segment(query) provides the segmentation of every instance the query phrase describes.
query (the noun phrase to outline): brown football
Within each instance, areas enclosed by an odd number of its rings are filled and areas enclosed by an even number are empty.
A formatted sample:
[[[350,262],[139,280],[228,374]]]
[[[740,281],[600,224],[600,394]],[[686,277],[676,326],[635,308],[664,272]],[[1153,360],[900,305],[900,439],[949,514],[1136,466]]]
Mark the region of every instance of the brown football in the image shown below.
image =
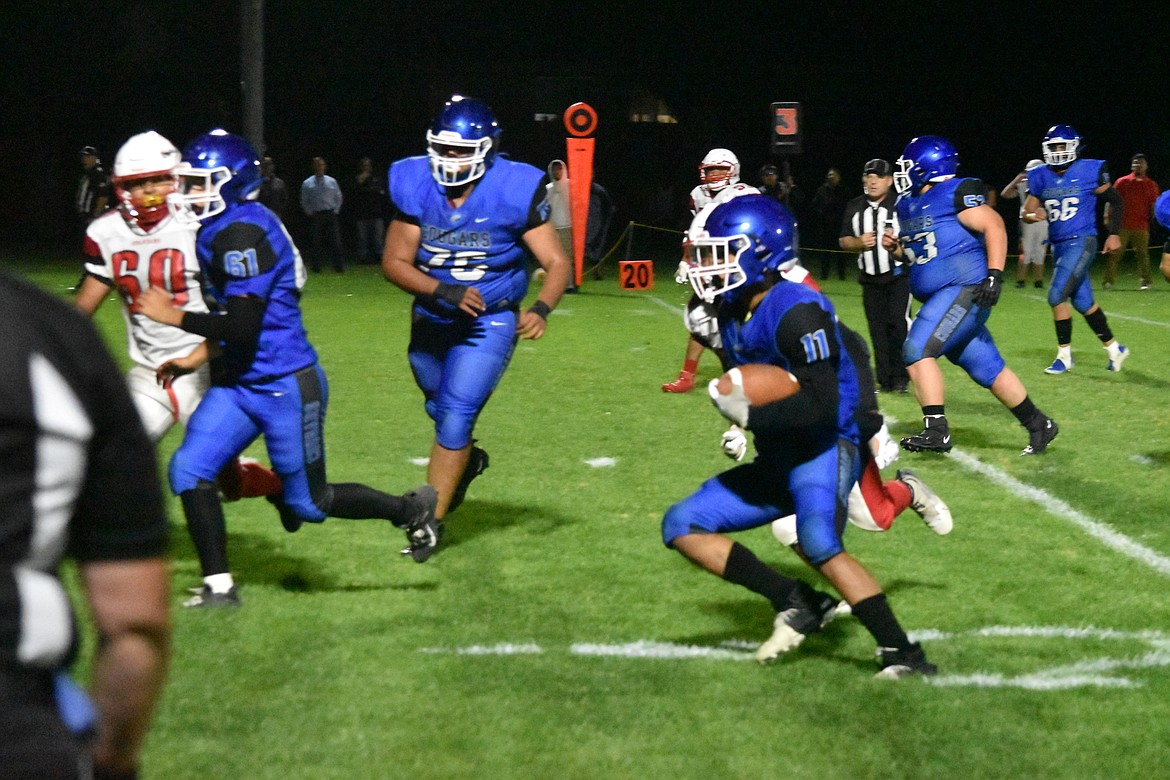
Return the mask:
[[[800,390],[799,381],[787,370],[771,364],[747,364],[737,367],[741,374],[744,392],[752,406],[759,406],[790,397]],[[729,372],[719,377],[716,388],[721,395],[730,394],[733,384]]]

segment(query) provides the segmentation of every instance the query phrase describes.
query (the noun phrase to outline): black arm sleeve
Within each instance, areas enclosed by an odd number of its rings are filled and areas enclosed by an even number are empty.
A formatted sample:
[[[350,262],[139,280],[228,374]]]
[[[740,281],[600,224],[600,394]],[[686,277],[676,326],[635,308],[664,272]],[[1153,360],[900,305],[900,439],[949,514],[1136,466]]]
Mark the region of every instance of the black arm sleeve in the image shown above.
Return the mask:
[[[543,186],[538,186],[534,192],[529,204],[528,213],[524,231],[537,227],[548,220],[547,193]]]
[[[881,429],[884,419],[878,407],[876,389],[872,371],[870,367],[870,353],[862,337],[856,332],[839,323],[838,325],[845,349],[854,365],[857,373],[860,398],[857,412],[855,418],[860,430],[860,439],[864,444]]]
[[[801,391],[788,398],[750,409],[747,428],[758,435],[769,436],[793,429],[825,426],[835,422],[838,396],[837,373],[833,366],[824,361],[807,367],[798,376]]]
[[[180,326],[183,330],[215,340],[229,342],[255,343],[259,336],[266,303],[260,298],[253,296],[234,296],[227,299],[226,314],[209,314],[185,312]]]
[[[835,424],[839,399],[837,371],[840,359],[835,323],[829,313],[816,304],[803,303],[792,307],[781,319],[776,332],[777,347],[789,362],[790,370],[800,383],[800,391],[791,397],[750,409],[747,427],[757,434],[766,436],[792,429],[824,426]]]
[[[1110,204],[1108,230],[1111,235],[1118,234],[1121,229],[1124,210],[1124,201],[1114,187],[1110,186],[1100,197],[1108,204]]]
[[[961,181],[954,191],[954,207],[956,214],[964,210],[982,205],[987,205],[987,187],[980,179],[968,178]]]

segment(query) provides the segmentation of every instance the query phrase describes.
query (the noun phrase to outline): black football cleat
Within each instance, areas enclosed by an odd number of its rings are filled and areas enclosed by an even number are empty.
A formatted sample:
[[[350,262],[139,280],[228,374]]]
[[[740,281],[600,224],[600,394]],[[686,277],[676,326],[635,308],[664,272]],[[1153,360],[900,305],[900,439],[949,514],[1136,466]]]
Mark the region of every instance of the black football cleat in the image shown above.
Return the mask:
[[[233,585],[226,593],[217,593],[212,591],[208,585],[204,584],[201,589],[192,589],[194,595],[183,603],[184,608],[232,608],[241,606],[237,588]]]
[[[468,488],[473,480],[487,469],[489,465],[489,457],[485,450],[478,447],[473,443],[465,469],[454,491],[447,509],[448,514],[458,508],[463,502]]]
[[[1022,456],[1027,455],[1039,454],[1045,452],[1049,443],[1059,434],[1059,427],[1055,421],[1045,416],[1040,419],[1037,424],[1028,426],[1029,438],[1029,443],[1021,453]]]
[[[921,433],[901,439],[902,448],[912,452],[934,452],[945,453],[952,449],[952,440],[948,429],[926,427]]]
[[[413,510],[410,517],[405,524],[400,525],[406,532],[408,546],[401,551],[403,555],[408,555],[419,563],[425,562],[435,551],[443,536],[443,524],[434,517],[437,503],[437,493],[431,485],[424,485],[419,488],[404,494],[403,498],[410,502]]]
[[[897,680],[913,675],[933,676],[938,672],[937,666],[928,661],[920,644],[916,643],[905,649],[881,647],[878,651],[880,670],[875,674],[875,678]]]

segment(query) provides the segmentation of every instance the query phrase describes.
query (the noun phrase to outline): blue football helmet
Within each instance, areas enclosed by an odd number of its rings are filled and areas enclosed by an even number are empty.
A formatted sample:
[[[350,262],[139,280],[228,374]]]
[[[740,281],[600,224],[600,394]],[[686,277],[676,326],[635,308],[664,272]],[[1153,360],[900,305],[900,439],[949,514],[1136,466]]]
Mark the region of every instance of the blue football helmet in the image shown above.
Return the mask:
[[[1048,130],[1042,142],[1042,155],[1046,164],[1055,167],[1064,167],[1069,165],[1076,159],[1082,139],[1075,129],[1068,125],[1055,125]]]
[[[1170,189],[1160,195],[1156,202],[1154,211],[1156,220],[1165,228],[1170,230]]]
[[[893,176],[895,189],[899,194],[916,193],[928,184],[945,180],[956,175],[959,163],[957,151],[949,141],[939,136],[926,135],[913,138],[896,162]]]
[[[180,181],[180,191],[172,196],[172,207],[187,218],[202,221],[221,213],[241,202],[254,198],[263,182],[257,153],[246,139],[221,129],[216,129],[193,140],[186,148],[177,171]]]
[[[733,301],[745,290],[767,278],[771,274],[788,270],[798,263],[799,246],[796,221],[786,207],[769,197],[760,195],[742,195],[714,208],[707,217],[704,228],[690,236],[691,261],[687,269],[688,278],[695,293],[709,304],[721,296],[724,301]]]
[[[480,100],[454,95],[445,105],[426,135],[428,156],[433,177],[441,185],[449,187],[461,186],[482,177],[494,161],[498,149],[501,130],[490,108]]]

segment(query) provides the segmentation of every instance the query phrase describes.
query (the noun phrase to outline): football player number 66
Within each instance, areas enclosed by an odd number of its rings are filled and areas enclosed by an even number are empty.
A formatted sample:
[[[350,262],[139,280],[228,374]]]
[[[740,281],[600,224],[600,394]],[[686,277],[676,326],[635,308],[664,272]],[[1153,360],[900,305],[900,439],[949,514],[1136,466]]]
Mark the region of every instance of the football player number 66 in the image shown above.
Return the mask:
[[[1049,216],[1049,220],[1053,222],[1060,221],[1066,221],[1073,218],[1077,213],[1079,209],[1079,198],[1075,197],[1070,197],[1062,199],[1051,199],[1044,202],[1044,207]]]

